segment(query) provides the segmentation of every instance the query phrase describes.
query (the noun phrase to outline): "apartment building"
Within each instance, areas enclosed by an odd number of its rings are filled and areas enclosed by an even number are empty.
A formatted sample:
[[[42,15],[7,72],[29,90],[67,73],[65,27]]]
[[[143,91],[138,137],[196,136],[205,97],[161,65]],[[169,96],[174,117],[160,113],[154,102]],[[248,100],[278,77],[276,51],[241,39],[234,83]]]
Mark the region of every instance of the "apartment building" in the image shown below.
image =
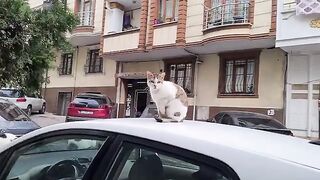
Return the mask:
[[[243,0],[230,1],[218,0],[137,0],[133,1],[121,0],[106,1],[106,10],[102,45],[103,57],[116,61],[118,65],[116,78],[118,78],[116,99],[119,106],[119,117],[134,117],[142,111],[146,106],[152,102],[146,88],[146,71],[166,72],[168,80],[172,81],[184,87],[189,97],[189,105],[188,119],[204,120],[212,117],[218,112],[224,110],[247,110],[272,115],[283,122],[283,99],[285,58],[285,52],[275,47],[276,13],[276,1],[270,0],[247,1]]]
[[[318,7],[320,5],[318,1],[307,1],[303,0],[299,1],[285,0],[278,0],[277,29],[276,46],[281,48],[288,53],[288,63],[286,87],[286,126],[293,130],[296,135],[307,137],[319,137],[319,108],[320,58],[320,52],[319,48],[320,44],[320,24],[319,15],[320,11]]]
[[[58,54],[54,69],[50,70],[48,74],[50,81],[44,88],[45,95],[48,102],[48,111],[60,114],[65,114],[65,108],[72,97],[79,92],[96,91],[109,95],[117,104],[117,117],[134,117],[139,116],[146,106],[153,103],[148,93],[146,81],[146,71],[161,72],[166,72],[167,79],[181,85],[186,91],[189,97],[189,104],[188,119],[205,120],[212,117],[218,112],[224,110],[247,110],[271,115],[284,122],[284,84],[286,60],[285,52],[275,47],[276,17],[276,0],[268,0],[177,0],[68,0],[68,7],[80,16],[80,24],[70,35],[70,40],[75,48],[75,52]]]
[[[114,98],[116,94],[115,80],[116,66],[116,62],[112,60],[108,60],[100,56],[100,43],[103,26],[104,10],[105,1],[99,0],[66,0],[69,9],[79,16],[80,22],[76,28],[69,34],[67,36],[74,48],[74,50],[70,52],[57,52],[56,56],[56,60],[48,72],[49,83],[43,85],[43,95],[47,102],[47,110],[50,112],[62,115],[66,115],[66,108],[75,95],[81,92],[100,92],[108,95],[112,98]],[[29,0],[30,7],[42,7],[43,1],[39,0]]]

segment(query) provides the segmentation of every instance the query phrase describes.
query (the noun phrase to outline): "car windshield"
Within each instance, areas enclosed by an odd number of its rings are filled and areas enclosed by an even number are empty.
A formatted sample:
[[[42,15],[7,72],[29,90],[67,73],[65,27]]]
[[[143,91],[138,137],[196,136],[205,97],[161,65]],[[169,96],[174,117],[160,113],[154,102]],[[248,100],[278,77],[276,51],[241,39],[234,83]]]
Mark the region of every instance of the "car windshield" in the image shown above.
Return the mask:
[[[23,92],[22,94],[21,91],[13,89],[1,89],[0,92],[0,97],[7,97],[14,98],[18,98],[23,96]]]
[[[271,128],[282,129],[286,129],[283,125],[279,123],[274,120],[265,118],[238,118],[239,122],[240,122],[246,125],[246,127],[257,128]]]
[[[10,103],[0,102],[0,116],[6,120],[9,121],[28,121],[30,120],[24,112],[19,108],[13,104]]]

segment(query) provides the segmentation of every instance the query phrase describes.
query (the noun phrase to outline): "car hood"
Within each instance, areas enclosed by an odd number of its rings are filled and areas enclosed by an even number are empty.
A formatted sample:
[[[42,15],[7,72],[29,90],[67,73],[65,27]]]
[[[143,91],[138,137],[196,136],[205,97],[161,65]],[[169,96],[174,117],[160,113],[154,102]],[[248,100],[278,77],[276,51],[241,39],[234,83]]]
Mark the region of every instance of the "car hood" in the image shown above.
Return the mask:
[[[7,121],[5,122],[0,122],[0,129],[4,130],[6,133],[10,133],[15,135],[20,136],[27,133],[40,128],[41,127],[34,122],[32,121]]]

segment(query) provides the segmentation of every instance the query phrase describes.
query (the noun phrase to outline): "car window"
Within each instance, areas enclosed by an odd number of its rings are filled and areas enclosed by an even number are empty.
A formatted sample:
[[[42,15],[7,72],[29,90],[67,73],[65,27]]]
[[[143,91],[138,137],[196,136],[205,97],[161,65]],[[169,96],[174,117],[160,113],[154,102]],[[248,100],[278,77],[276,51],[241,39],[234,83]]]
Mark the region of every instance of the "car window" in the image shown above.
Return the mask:
[[[218,113],[215,117],[216,122],[220,122],[221,118],[223,117],[224,113]]]
[[[100,98],[96,98],[82,97],[78,97],[74,99],[73,102],[76,106],[77,107],[82,107],[97,108],[101,105],[106,104],[106,99]]]
[[[24,93],[22,91],[13,89],[1,89],[0,92],[0,96],[3,97],[16,98],[23,97],[24,95]]]
[[[282,124],[272,119],[262,118],[238,118],[239,122],[245,123],[247,127],[262,128],[270,128],[283,129],[287,129]]]
[[[6,178],[7,180],[16,179],[30,179],[34,180],[71,178],[76,179],[82,179],[82,178],[93,159],[102,145],[106,138],[95,137],[91,136],[85,136],[73,135],[71,136],[62,136],[45,139],[26,146],[16,151],[11,158],[9,164],[13,164],[10,169],[10,171]]]
[[[0,116],[6,120],[9,121],[21,121],[30,120],[24,112],[19,108],[15,105],[10,103],[0,102]]]
[[[228,115],[224,115],[221,120],[221,124],[232,125],[233,125],[233,122],[232,117],[231,117]]]
[[[198,163],[194,163],[183,158],[179,158],[174,155],[171,155],[167,153],[163,153],[159,151],[127,144],[125,144],[121,150],[118,156],[117,162],[118,167],[113,167],[114,171],[113,177],[107,177],[107,180],[128,180],[126,179],[135,180],[154,180],[175,179],[188,180],[186,179],[201,180],[230,180],[223,172],[213,167]]]

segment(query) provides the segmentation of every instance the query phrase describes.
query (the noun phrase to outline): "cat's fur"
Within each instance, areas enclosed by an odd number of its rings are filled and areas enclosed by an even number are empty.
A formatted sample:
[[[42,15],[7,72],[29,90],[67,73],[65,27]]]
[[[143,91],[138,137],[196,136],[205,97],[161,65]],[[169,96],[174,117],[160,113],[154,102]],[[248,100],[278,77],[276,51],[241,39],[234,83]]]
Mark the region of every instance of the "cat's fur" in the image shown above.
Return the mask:
[[[165,73],[156,74],[158,73],[152,73],[148,71],[147,74],[147,82],[150,92],[151,96],[157,107],[158,111],[158,115],[159,117],[155,120],[162,122],[181,122],[186,117],[188,108],[188,101],[187,96],[183,88],[176,84],[169,81],[164,81]]]

